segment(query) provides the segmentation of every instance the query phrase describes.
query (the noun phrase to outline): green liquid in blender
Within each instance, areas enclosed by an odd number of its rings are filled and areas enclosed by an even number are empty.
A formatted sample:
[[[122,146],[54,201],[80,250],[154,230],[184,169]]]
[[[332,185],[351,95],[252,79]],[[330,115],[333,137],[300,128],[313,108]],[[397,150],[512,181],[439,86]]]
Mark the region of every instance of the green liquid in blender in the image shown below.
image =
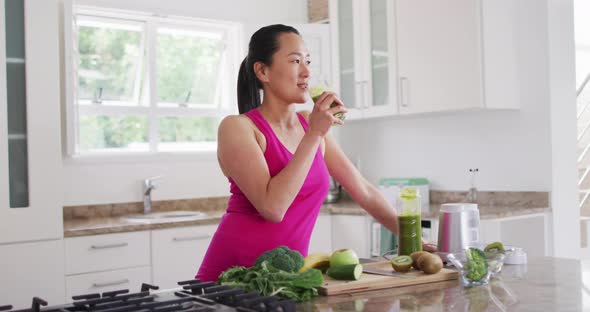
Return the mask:
[[[414,252],[418,251],[422,251],[421,226],[421,217],[418,213],[418,215],[402,215],[398,216],[399,234],[398,255],[409,255]]]

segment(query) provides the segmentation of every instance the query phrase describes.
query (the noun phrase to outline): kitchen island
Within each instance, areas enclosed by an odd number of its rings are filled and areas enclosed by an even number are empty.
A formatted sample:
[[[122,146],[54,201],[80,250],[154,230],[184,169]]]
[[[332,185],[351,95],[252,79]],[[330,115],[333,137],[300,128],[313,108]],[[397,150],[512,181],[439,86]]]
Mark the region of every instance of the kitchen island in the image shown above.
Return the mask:
[[[307,303],[298,304],[297,311],[366,311],[374,312],[385,311],[544,311],[590,311],[590,262],[547,257],[529,259],[528,265],[506,265],[499,277],[491,279],[488,285],[467,288],[463,288],[458,280],[404,287],[333,296],[320,296]]]

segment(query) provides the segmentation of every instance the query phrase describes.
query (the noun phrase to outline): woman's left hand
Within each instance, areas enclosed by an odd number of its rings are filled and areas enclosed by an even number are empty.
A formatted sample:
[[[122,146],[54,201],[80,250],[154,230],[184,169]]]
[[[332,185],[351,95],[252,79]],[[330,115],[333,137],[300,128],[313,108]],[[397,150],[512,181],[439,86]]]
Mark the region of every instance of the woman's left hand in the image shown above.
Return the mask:
[[[437,245],[432,243],[430,243],[426,241],[423,238],[422,243],[422,247],[423,251],[432,252],[436,252],[437,250]]]

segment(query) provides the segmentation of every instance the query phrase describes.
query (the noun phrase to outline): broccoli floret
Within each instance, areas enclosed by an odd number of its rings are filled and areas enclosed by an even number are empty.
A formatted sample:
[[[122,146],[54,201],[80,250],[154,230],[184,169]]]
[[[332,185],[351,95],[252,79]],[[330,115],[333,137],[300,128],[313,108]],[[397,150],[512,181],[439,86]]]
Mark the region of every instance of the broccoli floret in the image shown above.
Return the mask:
[[[258,265],[265,261],[272,266],[280,270],[288,272],[298,272],[300,268],[304,266],[304,259],[302,255],[297,251],[291,249],[285,246],[281,246],[265,252],[256,259],[255,265]]]
[[[487,275],[488,271],[488,265],[486,259],[485,253],[483,251],[476,248],[470,248],[465,251],[466,257],[468,261],[465,265],[465,268],[467,272],[467,278],[472,281],[479,281],[483,279]]]

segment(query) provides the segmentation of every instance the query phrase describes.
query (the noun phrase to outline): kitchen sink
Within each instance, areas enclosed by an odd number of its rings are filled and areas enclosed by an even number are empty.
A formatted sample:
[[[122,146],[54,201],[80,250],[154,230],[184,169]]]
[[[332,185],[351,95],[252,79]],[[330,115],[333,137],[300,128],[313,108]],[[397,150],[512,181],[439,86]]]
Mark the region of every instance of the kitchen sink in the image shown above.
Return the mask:
[[[140,214],[130,215],[122,217],[124,220],[132,222],[148,223],[155,222],[182,221],[189,221],[203,219],[209,216],[208,214],[203,212],[197,211],[166,211],[164,212],[154,212],[146,214]]]

